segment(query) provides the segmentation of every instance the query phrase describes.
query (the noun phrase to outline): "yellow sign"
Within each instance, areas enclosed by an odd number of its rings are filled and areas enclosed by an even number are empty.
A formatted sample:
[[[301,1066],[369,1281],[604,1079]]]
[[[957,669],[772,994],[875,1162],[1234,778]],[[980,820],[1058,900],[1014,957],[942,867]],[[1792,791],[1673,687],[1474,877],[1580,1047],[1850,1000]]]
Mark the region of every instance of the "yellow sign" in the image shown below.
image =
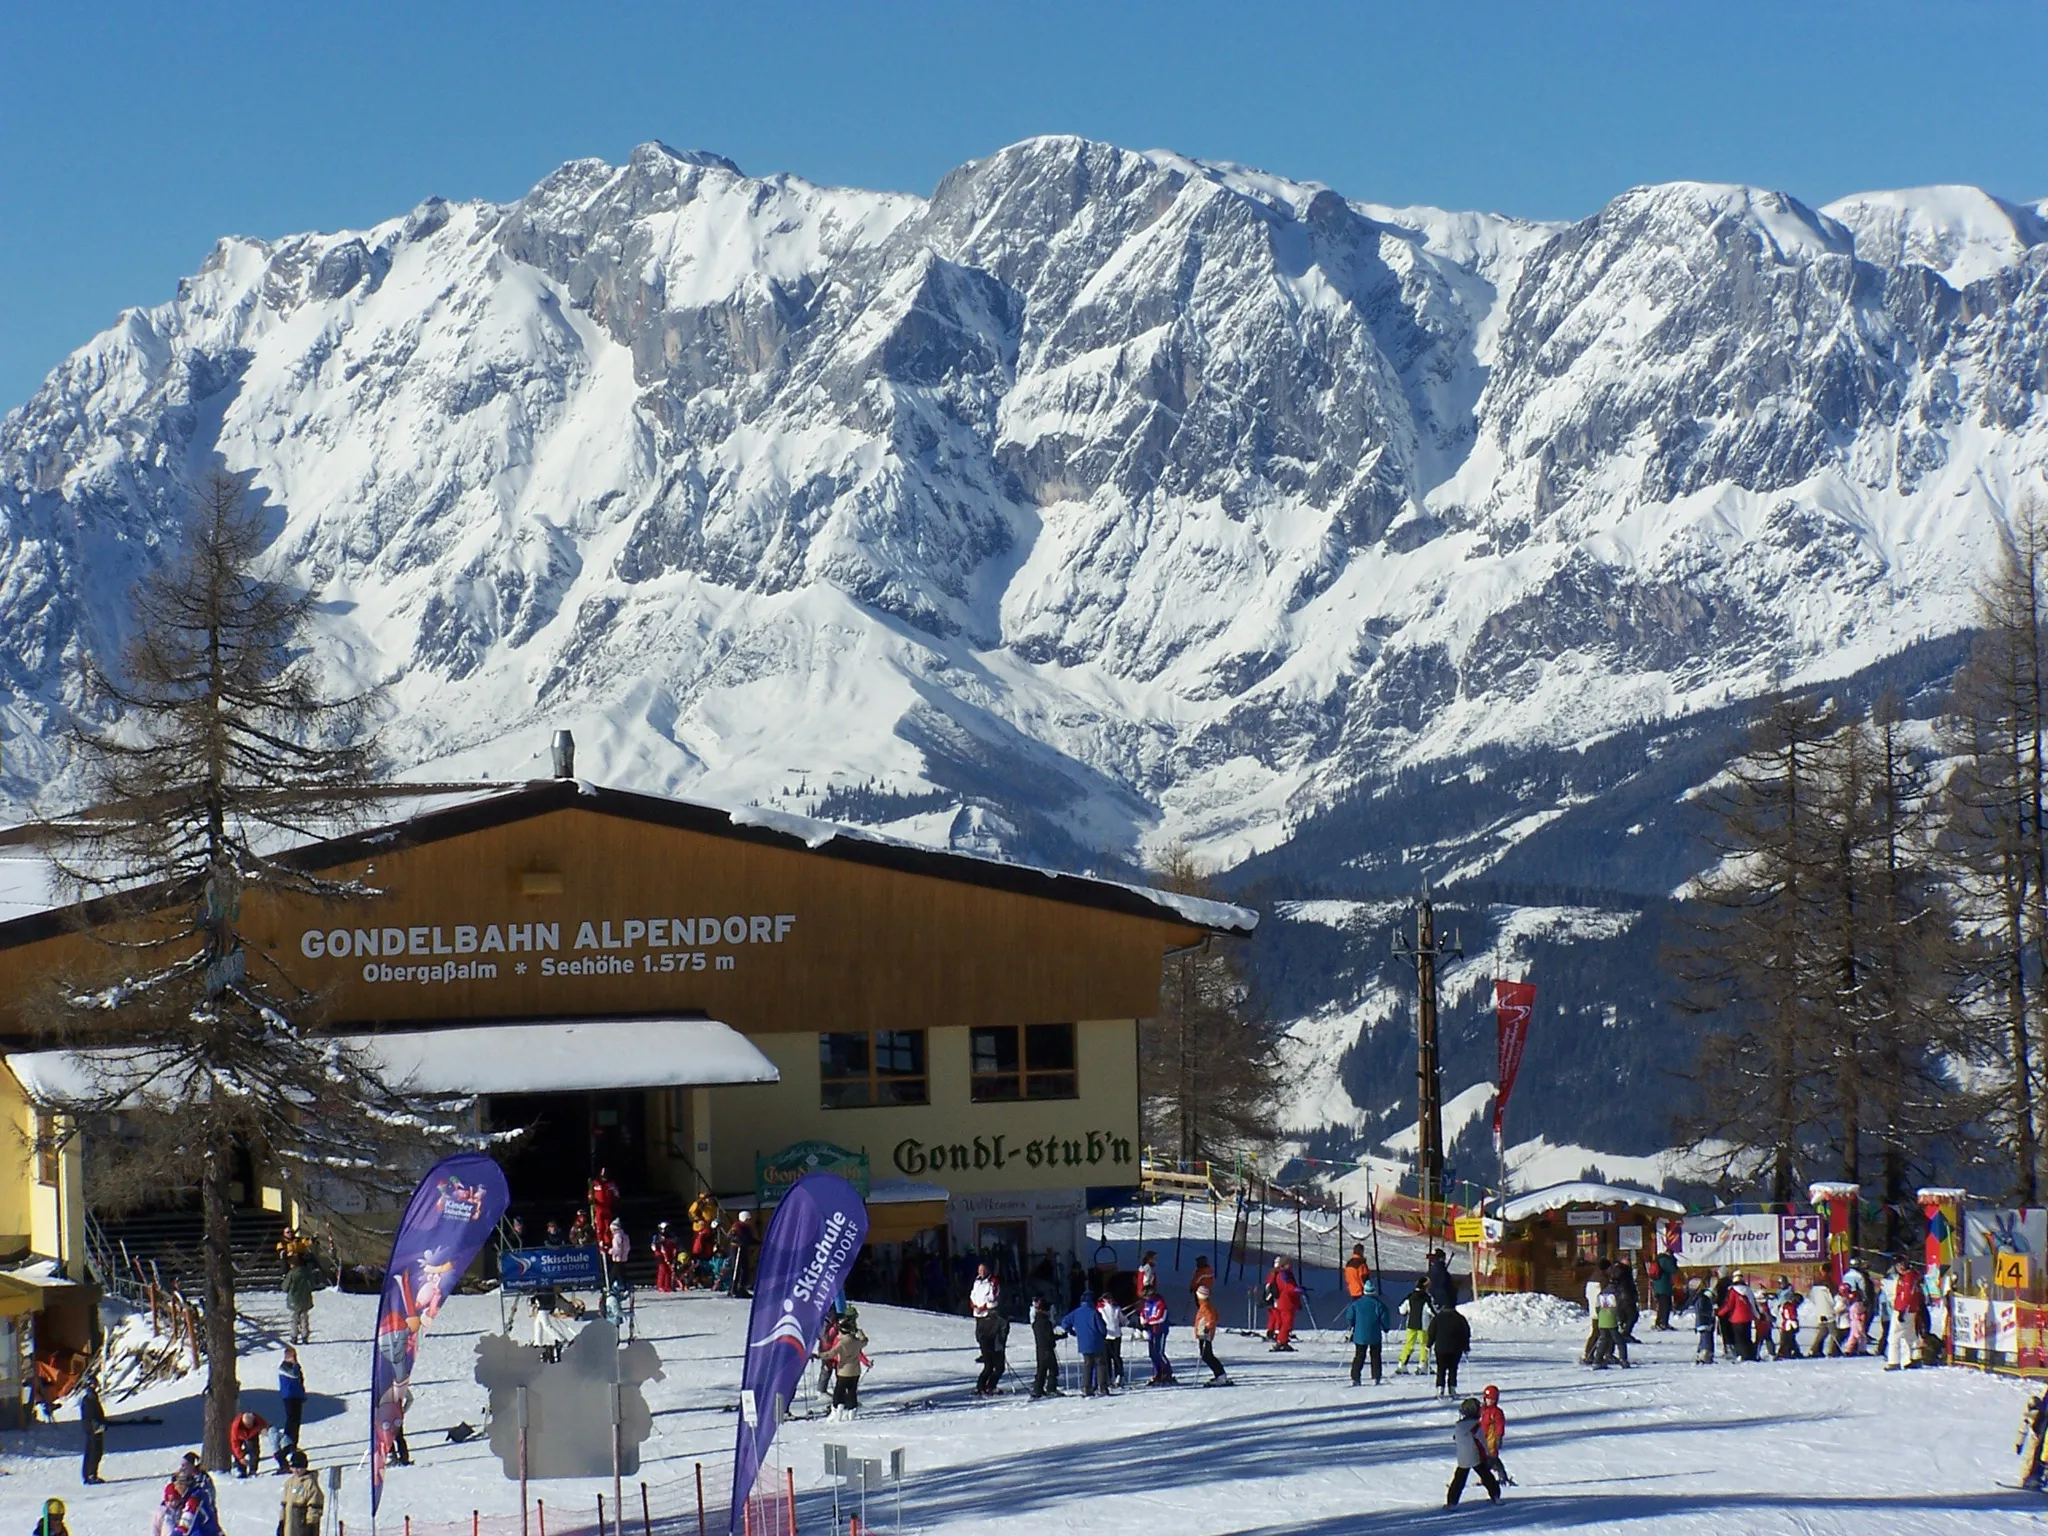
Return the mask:
[[[2014,1252],[2001,1252],[1995,1257],[1993,1283],[1997,1286],[2014,1289],[2023,1289],[2029,1284],[2029,1262],[2026,1254]]]
[[[1457,1217],[1454,1222],[1454,1240],[1461,1244],[1476,1244],[1485,1241],[1484,1218],[1476,1216]]]

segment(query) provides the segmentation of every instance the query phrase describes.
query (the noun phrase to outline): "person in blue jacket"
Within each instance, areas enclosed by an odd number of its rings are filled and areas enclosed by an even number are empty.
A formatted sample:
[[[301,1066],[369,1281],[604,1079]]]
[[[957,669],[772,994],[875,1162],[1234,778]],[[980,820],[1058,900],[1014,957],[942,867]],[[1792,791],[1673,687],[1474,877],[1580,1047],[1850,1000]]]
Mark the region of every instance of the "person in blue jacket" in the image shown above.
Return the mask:
[[[284,1425],[276,1440],[276,1459],[279,1473],[289,1473],[289,1454],[299,1448],[306,1395],[303,1370],[294,1347],[286,1346],[278,1372],[278,1392],[284,1415]]]
[[[1065,1316],[1060,1325],[1073,1339],[1081,1356],[1084,1396],[1107,1395],[1109,1389],[1106,1374],[1103,1369],[1106,1330],[1092,1291],[1084,1290],[1079,1306]]]
[[[1343,1325],[1348,1327],[1354,1346],[1350,1369],[1350,1385],[1360,1385],[1362,1368],[1369,1356],[1374,1385],[1382,1384],[1382,1353],[1384,1336],[1392,1324],[1391,1315],[1379,1294],[1377,1279],[1366,1279],[1360,1296],[1352,1300],[1342,1315]]]
[[[1139,1303],[1139,1320],[1146,1333],[1152,1370],[1149,1386],[1176,1385],[1176,1378],[1166,1354],[1166,1342],[1170,1329],[1170,1315],[1168,1305],[1153,1286],[1147,1286]]]

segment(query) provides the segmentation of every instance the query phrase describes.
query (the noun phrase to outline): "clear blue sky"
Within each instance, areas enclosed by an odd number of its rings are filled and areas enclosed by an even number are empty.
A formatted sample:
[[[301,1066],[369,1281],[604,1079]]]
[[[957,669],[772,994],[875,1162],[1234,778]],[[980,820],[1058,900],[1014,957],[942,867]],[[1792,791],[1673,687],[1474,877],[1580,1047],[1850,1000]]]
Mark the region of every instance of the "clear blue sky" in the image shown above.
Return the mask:
[[[2040,76],[2048,55],[2048,3],[1694,0],[1686,4],[1559,0],[1412,0],[1407,4],[900,3],[434,3],[324,5],[16,0],[0,12],[0,411],[24,399],[48,369],[128,305],[162,303],[223,232],[268,236],[368,224],[427,197],[512,199],[566,158],[617,157],[649,138],[727,153],[749,171],[791,170],[816,180],[926,192],[948,167],[1035,132],[1066,132],[1244,162],[1374,200],[1580,217],[1631,184],[1680,178],[1755,181],[1818,203],[1854,190],[1962,180],[2029,201],[2048,194]]]

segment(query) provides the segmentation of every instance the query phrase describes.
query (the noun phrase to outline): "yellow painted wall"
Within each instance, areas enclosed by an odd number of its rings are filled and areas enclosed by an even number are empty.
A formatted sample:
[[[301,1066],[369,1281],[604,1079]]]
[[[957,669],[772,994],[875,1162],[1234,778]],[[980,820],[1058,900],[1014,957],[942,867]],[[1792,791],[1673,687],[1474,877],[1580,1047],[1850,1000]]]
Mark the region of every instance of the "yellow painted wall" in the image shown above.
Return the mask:
[[[30,1240],[32,1225],[31,1211],[34,1181],[33,1136],[33,1116],[24,1093],[11,1072],[0,1071],[0,1248],[10,1251]]]
[[[81,1140],[74,1136],[65,1142],[59,1159],[58,1182],[55,1186],[40,1184],[34,1147],[35,1119],[31,1106],[12,1073],[0,1069],[0,1240],[12,1249],[25,1237],[32,1255],[61,1260],[66,1273],[75,1278],[84,1277],[84,1212]]]
[[[723,1196],[753,1189],[756,1156],[772,1155],[795,1142],[817,1139],[869,1154],[872,1178],[938,1184],[958,1193],[1072,1188],[1137,1183],[1140,1157],[1135,1021],[1081,1022],[1076,1034],[1079,1098],[977,1105],[969,1098],[969,1027],[938,1028],[927,1031],[928,1105],[821,1109],[817,1034],[769,1033],[749,1036],[783,1074],[779,1084],[718,1089],[711,1092],[712,1179]],[[942,1149],[942,1166],[932,1166],[932,1148]]]

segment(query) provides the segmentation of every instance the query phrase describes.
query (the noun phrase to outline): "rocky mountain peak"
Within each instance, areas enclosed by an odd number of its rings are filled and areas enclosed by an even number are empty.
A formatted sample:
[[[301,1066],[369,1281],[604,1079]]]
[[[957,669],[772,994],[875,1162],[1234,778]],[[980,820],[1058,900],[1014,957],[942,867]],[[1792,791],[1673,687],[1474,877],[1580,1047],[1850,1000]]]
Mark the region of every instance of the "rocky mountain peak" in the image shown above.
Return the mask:
[[[745,798],[778,794],[784,769],[841,761],[910,795],[952,795],[1026,851],[1117,848],[1183,835],[1223,854],[1285,838],[1292,818],[1373,772],[1502,739],[1555,739],[1883,646],[1871,594],[1925,630],[1966,623],[1968,586],[2033,439],[2043,336],[2039,211],[1951,188],[1865,196],[1818,211],[1775,191],[1691,183],[1635,189],[1573,226],[1365,203],[1260,170],[1050,136],[957,167],[926,199],[746,175],[722,156],[644,144],[620,164],[571,161],[511,205],[431,201],[369,230],[223,244],[169,304],[124,315],[0,426],[0,584],[21,620],[0,646],[8,794],[61,773],[47,733],[69,705],[66,656],[119,644],[123,585],[157,553],[186,485],[215,454],[249,475],[284,516],[279,557],[320,592],[346,669],[391,683],[393,755],[425,772],[459,771],[509,730],[583,714],[600,773]]]

